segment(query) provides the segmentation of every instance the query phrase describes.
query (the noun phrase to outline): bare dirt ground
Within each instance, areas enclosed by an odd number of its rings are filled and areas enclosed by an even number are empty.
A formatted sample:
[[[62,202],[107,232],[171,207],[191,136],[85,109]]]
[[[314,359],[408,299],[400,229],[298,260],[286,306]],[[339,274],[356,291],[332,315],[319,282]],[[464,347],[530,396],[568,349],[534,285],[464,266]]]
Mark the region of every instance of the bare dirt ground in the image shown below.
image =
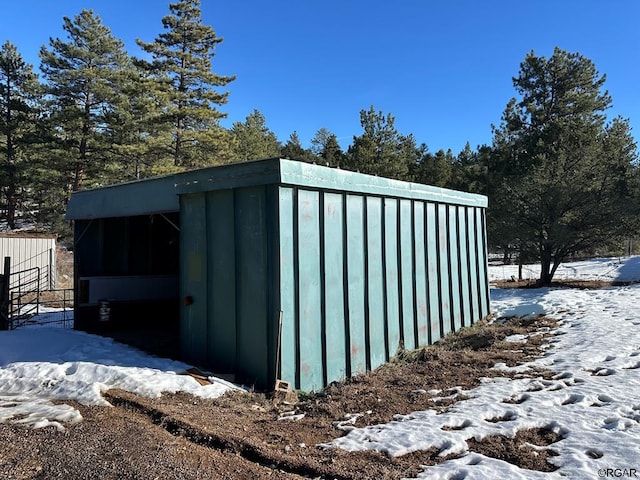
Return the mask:
[[[534,319],[511,319],[503,323],[480,324],[449,336],[435,345],[402,355],[394,361],[372,372],[330,386],[323,392],[302,397],[295,403],[288,403],[260,394],[233,393],[210,401],[184,394],[165,395],[157,399],[144,398],[120,390],[112,390],[104,394],[114,408],[76,405],[85,420],[60,432],[51,428],[32,430],[13,424],[0,424],[0,479],[256,479],[265,478],[288,479],[314,478],[331,479],[397,479],[414,476],[423,470],[422,465],[432,465],[444,461],[437,450],[421,451],[396,458],[373,452],[350,453],[341,450],[319,448],[318,444],[330,441],[344,434],[335,424],[349,414],[369,412],[358,417],[354,425],[361,426],[391,421],[394,415],[432,408],[444,411],[462,396],[440,402],[427,392],[433,389],[441,390],[440,397],[479,385],[478,378],[506,375],[490,369],[497,361],[513,366],[537,357],[548,334],[532,336],[524,347],[514,352],[513,343],[503,342],[508,335],[553,329],[553,321],[542,316]],[[544,428],[519,432],[516,438],[492,437],[480,442],[468,440],[469,449],[532,470],[551,471],[555,468],[546,459],[553,454],[553,443],[561,438]],[[279,420],[283,415],[304,413],[304,417],[296,421]],[[550,446],[545,450],[535,450],[529,445]]]

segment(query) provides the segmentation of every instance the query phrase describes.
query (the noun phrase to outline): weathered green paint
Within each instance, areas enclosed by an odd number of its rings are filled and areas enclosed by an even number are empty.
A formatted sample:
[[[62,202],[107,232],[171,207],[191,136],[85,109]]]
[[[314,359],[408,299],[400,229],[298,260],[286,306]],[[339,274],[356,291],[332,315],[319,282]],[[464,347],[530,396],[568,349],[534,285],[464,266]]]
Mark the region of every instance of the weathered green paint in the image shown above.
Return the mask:
[[[134,261],[119,251],[126,249],[116,227],[107,229],[115,235],[103,236],[105,221],[120,225],[129,238],[145,225],[103,219],[165,212],[180,212],[180,297],[194,300],[181,305],[181,346],[186,360],[216,371],[237,373],[238,380],[269,390],[278,377],[303,390],[316,390],[333,381],[376,367],[396,354],[399,345],[409,349],[439,340],[440,336],[489,314],[486,242],[484,219],[485,197],[280,159],[273,159],[206,169],[74,195],[69,215],[100,253],[100,264],[85,263],[99,270],[107,262],[120,269]]]
[[[448,214],[448,206],[444,204],[437,205],[438,213],[438,241],[439,249],[438,256],[440,264],[439,267],[439,276],[440,282],[439,300],[441,315],[441,329],[440,334],[443,336],[451,332],[452,319],[451,314],[450,284],[449,269],[450,262],[448,249],[449,239],[447,224]]]
[[[414,323],[413,281],[413,243],[412,220],[412,208],[410,200],[402,199],[400,202],[400,247],[398,253],[400,265],[401,281],[401,292],[403,340],[405,349],[411,350],[416,348],[415,342]]]
[[[324,275],[325,281],[324,296],[326,348],[326,378],[336,380],[347,377],[347,343],[345,335],[344,295],[348,287],[344,275],[344,261],[345,255],[343,243],[343,235],[345,227],[343,212],[343,196],[335,193],[324,193]]]
[[[460,261],[460,281],[461,285],[462,315],[462,322],[463,326],[470,326],[474,321],[471,310],[469,271],[468,232],[466,224],[466,211],[468,207],[458,207],[458,237]]]
[[[472,316],[475,321],[483,318],[480,307],[478,263],[478,253],[477,232],[475,210],[474,208],[467,208],[468,230],[468,235],[470,248],[469,252],[470,276],[470,295],[472,311]]]
[[[280,378],[287,379],[293,383],[295,382],[297,366],[296,355],[296,349],[298,334],[297,327],[296,290],[294,242],[295,235],[294,228],[294,190],[290,188],[278,188],[279,206],[278,211],[279,217],[280,297],[280,310],[282,314],[282,321],[280,337],[281,348],[280,353],[280,370],[278,374]]]
[[[317,390],[323,387],[322,331],[321,324],[322,301],[320,263],[320,232],[319,191],[298,190],[298,197],[298,264],[299,318],[300,366],[300,388],[306,391]]]
[[[185,353],[188,360],[202,366],[207,363],[208,325],[207,321],[209,301],[207,294],[207,257],[208,251],[206,233],[206,198],[204,194],[196,194],[184,199],[182,207],[182,214],[191,221],[182,225],[180,242],[182,263],[181,280],[181,288],[193,302],[182,309],[181,320],[181,350]]]
[[[426,203],[426,215],[425,219],[426,229],[427,280],[428,288],[429,314],[429,324],[430,342],[435,342],[441,338],[440,322],[442,305],[440,301],[439,290],[440,281],[438,271],[439,255],[437,239],[439,226],[436,217],[437,205],[430,203]]]
[[[235,259],[236,255],[235,236],[234,196],[232,190],[222,190],[208,193],[206,208],[207,213],[206,224],[208,239],[206,249],[212,253],[208,255],[208,263],[209,281],[207,287],[207,296],[209,300],[209,308],[207,314],[207,323],[210,328],[207,350],[209,364],[217,365],[221,372],[229,373],[237,371],[237,361],[236,302],[229,300],[236,298],[236,270]],[[216,322],[221,318],[228,319],[224,322]],[[215,252],[225,252],[224,256]]]
[[[384,243],[386,283],[386,299],[387,307],[386,312],[387,322],[386,326],[387,330],[388,357],[394,356],[401,345],[400,325],[400,310],[399,279],[398,259],[397,255],[398,247],[398,200],[394,199],[384,198]]]
[[[458,330],[462,327],[460,287],[459,264],[459,255],[457,239],[459,235],[456,214],[457,206],[453,205],[448,205],[449,225],[449,246],[450,256],[451,290],[450,294],[453,324],[452,326],[453,330]]]
[[[489,315],[489,297],[488,266],[488,258],[486,242],[486,227],[484,221],[484,211],[480,209],[476,209],[477,232],[479,255],[479,274],[481,310],[482,317]]]
[[[396,180],[337,169],[330,169],[307,163],[288,160],[279,160],[275,159],[270,162],[279,162],[280,168],[280,183],[284,185],[293,185],[303,188],[308,188],[329,191],[342,191],[371,196],[400,198],[450,204],[483,207],[487,207],[487,198],[483,196],[451,190],[433,186]]]
[[[429,340],[429,323],[427,289],[426,255],[425,234],[425,211],[423,202],[414,202],[414,259],[415,279],[414,283],[415,287],[415,319],[416,323],[415,328],[417,335],[417,342],[418,346],[423,346],[428,344]]]
[[[356,195],[346,195],[346,202],[347,254],[346,258],[348,275],[347,279],[349,308],[349,352],[351,368],[351,374],[362,373],[366,371],[367,363],[366,352],[365,315],[365,287],[364,224],[364,204],[363,197]]]
[[[384,297],[383,267],[384,269],[382,250],[382,199],[378,197],[367,197],[366,201],[367,223],[366,221],[367,241],[365,252],[367,259],[367,298],[368,302],[366,314],[368,335],[367,341],[369,356],[369,368],[374,369],[387,361],[387,354],[385,346]]]
[[[273,313],[268,310],[270,287],[268,283],[267,258],[267,231],[265,186],[235,189],[234,194],[235,200],[236,276],[237,274],[236,307],[237,362],[241,367],[241,374],[245,381],[260,384],[268,377],[272,366],[268,364],[269,350],[273,333],[270,329]],[[227,253],[220,251],[218,255]]]

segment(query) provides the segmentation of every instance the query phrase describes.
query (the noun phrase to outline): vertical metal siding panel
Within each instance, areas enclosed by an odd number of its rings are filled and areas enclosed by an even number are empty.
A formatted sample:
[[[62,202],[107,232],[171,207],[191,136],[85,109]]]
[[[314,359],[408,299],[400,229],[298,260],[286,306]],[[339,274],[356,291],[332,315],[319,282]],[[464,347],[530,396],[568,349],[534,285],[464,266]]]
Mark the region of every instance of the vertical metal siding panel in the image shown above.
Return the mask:
[[[347,209],[346,225],[347,231],[347,250],[346,260],[348,264],[348,276],[347,280],[349,297],[349,327],[351,370],[352,375],[366,371],[365,303],[365,281],[364,228],[364,202],[363,197],[354,195],[346,195]]]
[[[387,296],[387,319],[388,357],[395,356],[400,345],[400,325],[399,308],[400,298],[398,292],[398,284],[397,237],[397,200],[384,198],[384,225],[385,233],[384,238],[386,283],[385,287]]]
[[[473,321],[475,322],[481,319],[479,290],[478,265],[477,254],[478,250],[477,227],[475,212],[475,208],[470,207],[467,211],[468,220],[469,252],[470,262],[469,260],[470,268],[469,274],[471,279],[470,286],[471,308]]]
[[[423,202],[414,202],[414,219],[415,251],[414,255],[415,261],[415,286],[417,329],[417,346],[423,346],[428,344],[429,340],[429,335],[428,328],[429,324],[428,311],[427,286],[425,250],[426,252],[425,239],[425,210]]]
[[[325,296],[323,300],[325,304],[326,350],[326,374],[328,382],[340,380],[347,376],[345,327],[344,318],[344,291],[347,287],[343,273],[343,266],[344,256],[342,239],[345,226],[343,215],[343,199],[342,195],[330,193],[324,193],[324,239],[325,250],[324,254],[325,290]]]
[[[323,387],[322,338],[321,320],[321,306],[322,298],[320,272],[320,226],[319,193],[314,191],[298,190],[298,196],[299,268],[299,285],[300,345],[300,388],[305,391],[316,390]]]
[[[451,331],[451,307],[450,303],[449,272],[448,234],[447,227],[447,205],[442,204],[438,204],[438,221],[439,257],[439,267],[440,277],[439,281],[440,287],[440,296],[439,301],[441,308],[441,335],[443,336]]]
[[[296,285],[294,271],[294,243],[297,233],[294,229],[293,217],[294,213],[294,197],[292,188],[279,187],[279,246],[280,268],[280,306],[282,314],[282,321],[280,355],[280,378],[293,384],[295,383],[297,365],[296,358],[297,333],[296,328],[296,306],[295,297]]]
[[[200,364],[206,363],[207,355],[207,336],[208,332],[207,323],[207,274],[206,270],[207,260],[206,215],[206,203],[204,194],[183,195],[181,203],[181,224],[180,241],[182,270],[181,275],[181,295],[193,297],[193,305],[182,305],[181,329],[180,327],[182,353],[192,362]]]
[[[268,302],[267,241],[266,198],[264,186],[234,189],[234,204],[236,261],[236,322],[237,362],[239,373],[246,381],[253,382],[260,388],[273,388],[269,385],[268,344],[269,333]]]
[[[280,291],[279,250],[278,193],[278,187],[274,185],[265,185],[265,214],[267,269],[267,291],[268,295],[267,302],[267,366],[268,384],[270,388],[275,385],[279,375],[279,347],[280,343],[279,334],[280,304],[279,299]]]
[[[479,234],[480,244],[479,248],[480,254],[480,277],[481,293],[482,315],[483,317],[489,314],[489,296],[488,271],[488,266],[486,234],[486,230],[484,213],[484,209],[478,208],[477,213],[479,229],[480,229]]]
[[[385,332],[384,305],[384,296],[382,242],[382,199],[375,197],[366,198],[367,206],[367,241],[368,283],[368,337],[370,356],[369,361],[372,370],[386,362]]]
[[[235,258],[234,213],[233,190],[220,190],[207,193],[207,214],[206,223],[207,227],[208,271],[208,291],[209,305],[207,322],[209,326],[208,347],[208,357],[211,364],[216,365],[220,372],[234,372],[236,368],[236,321]]]
[[[461,296],[463,304],[463,326],[470,326],[473,322],[473,318],[471,310],[471,302],[469,284],[470,273],[469,268],[468,232],[466,226],[466,215],[467,207],[459,207],[458,214],[458,224],[460,251],[460,270],[461,292]]]
[[[432,343],[441,338],[440,325],[440,313],[441,305],[439,295],[439,282],[438,271],[439,253],[437,250],[437,238],[439,225],[436,222],[436,205],[432,203],[426,203],[426,223],[425,228],[427,229],[426,240],[428,290],[429,310],[429,326],[430,340]]]
[[[399,248],[402,292],[401,291],[403,333],[404,347],[409,350],[415,349],[414,315],[413,288],[413,269],[414,265],[413,258],[414,250],[413,245],[412,206],[410,200],[401,199],[400,202],[400,244]]]
[[[451,273],[450,286],[451,289],[450,296],[453,323],[452,328],[459,331],[462,325],[460,297],[459,261],[458,240],[458,229],[456,213],[457,206],[453,205],[448,205],[449,227],[450,275]]]

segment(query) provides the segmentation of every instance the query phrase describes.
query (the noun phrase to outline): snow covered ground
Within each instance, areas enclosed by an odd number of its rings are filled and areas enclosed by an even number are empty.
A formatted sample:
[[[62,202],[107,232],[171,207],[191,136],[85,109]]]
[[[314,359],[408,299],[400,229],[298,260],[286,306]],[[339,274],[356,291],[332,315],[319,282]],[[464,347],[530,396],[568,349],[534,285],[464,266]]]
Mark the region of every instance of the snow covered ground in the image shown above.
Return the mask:
[[[495,434],[514,436],[516,431],[544,426],[559,433],[565,438],[549,447],[559,454],[551,460],[559,469],[551,474],[523,470],[511,464],[474,453],[427,468],[418,479],[476,479],[499,478],[519,479],[552,478],[590,478],[640,475],[640,303],[640,285],[594,290],[559,289],[491,290],[492,309],[498,317],[544,313],[560,320],[560,325],[544,356],[517,371],[525,371],[531,367],[541,367],[557,372],[552,380],[545,380],[532,373],[531,378],[512,379],[486,378],[480,387],[462,393],[472,398],[457,403],[443,415],[431,410],[399,416],[391,423],[350,430],[347,435],[334,441],[332,445],[352,451],[371,449],[397,456],[421,449],[439,448],[442,455],[467,452],[466,438],[479,440]],[[619,260],[597,260],[569,265],[563,272],[574,270],[586,278],[640,280],[638,256]],[[508,369],[504,364],[494,368]],[[452,426],[462,429],[442,429]]]
[[[64,424],[80,422],[82,418],[78,411],[70,406],[53,401],[74,400],[87,405],[110,405],[101,397],[101,392],[113,388],[119,388],[153,398],[164,392],[185,391],[201,397],[215,397],[236,386],[212,377],[212,385],[201,386],[192,376],[179,374],[191,367],[183,363],[151,356],[134,348],[115,342],[111,339],[68,329],[40,327],[0,332],[0,422],[11,421],[37,427],[52,425],[62,430]]]
[[[486,378],[478,388],[463,392],[469,399],[460,401],[444,414],[430,410],[399,416],[391,423],[350,430],[347,435],[334,441],[331,446],[352,450],[374,449],[395,456],[422,449],[438,447],[443,455],[467,452],[466,438],[482,439],[492,435],[514,435],[518,430],[544,426],[561,434],[564,438],[550,447],[559,454],[551,460],[560,468],[554,473],[532,472],[473,452],[429,468],[417,477],[422,479],[553,478],[597,478],[600,469],[637,470],[640,475],[640,284],[594,290],[560,289],[491,290],[492,309],[498,317],[544,313],[559,319],[560,325],[544,356],[519,370],[541,367],[557,372],[552,380],[544,380],[531,371],[530,378]],[[186,364],[150,356],[106,338],[61,328],[38,328],[0,332],[0,421],[14,421],[37,427],[52,425],[59,427],[82,420],[79,411],[59,401],[74,400],[87,404],[106,405],[100,393],[108,388],[120,388],[143,395],[152,396],[180,390],[212,398],[235,386],[214,378],[211,386],[201,386],[191,377],[178,374],[190,367]],[[561,278],[640,281],[640,256],[620,259],[599,259],[567,265],[557,272]],[[508,269],[518,267],[491,267],[490,278],[509,278]],[[513,337],[514,349],[522,338]]]
[[[560,265],[553,279],[592,280],[626,282],[638,280],[640,269],[640,256],[631,256],[633,257],[599,258],[577,262],[571,262]],[[518,278],[518,265],[489,265],[489,280],[507,280],[513,277]],[[540,264],[523,265],[522,277],[526,280],[534,280],[540,277]]]

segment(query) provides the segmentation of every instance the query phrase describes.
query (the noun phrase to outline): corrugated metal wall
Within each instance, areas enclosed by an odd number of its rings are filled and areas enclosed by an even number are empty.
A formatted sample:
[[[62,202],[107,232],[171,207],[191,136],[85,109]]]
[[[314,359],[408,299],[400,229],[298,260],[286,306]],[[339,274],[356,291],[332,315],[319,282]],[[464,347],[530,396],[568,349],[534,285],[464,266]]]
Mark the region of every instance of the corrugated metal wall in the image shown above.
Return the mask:
[[[237,373],[239,381],[254,384],[261,389],[273,388],[276,364],[278,310],[276,306],[278,285],[273,232],[277,232],[277,220],[275,204],[275,186],[262,186],[212,191],[181,196],[181,293],[189,298],[181,311],[181,350],[187,359],[199,365],[207,365],[221,373]]]
[[[23,276],[31,280],[35,278],[35,271],[39,272],[41,290],[55,288],[56,278],[56,237],[41,236],[24,236],[0,234],[0,258],[11,257],[12,284],[17,284]]]
[[[412,349],[432,343],[448,333],[479,320],[489,314],[484,208],[446,204],[418,200],[320,191],[283,186],[279,190],[279,208],[280,301],[283,317],[280,378],[291,381],[299,390],[321,389],[327,383],[375,368],[389,360],[401,347]]]
[[[305,391],[320,389],[329,383],[380,366],[396,354],[399,348],[411,349],[434,342],[451,331],[467,326],[489,314],[484,197],[284,160],[274,159],[222,170],[204,170],[199,180],[179,186],[181,230],[180,234],[181,292],[184,302],[181,312],[181,349],[187,360],[223,372],[237,373],[240,380],[264,389],[272,388],[277,377]]]

